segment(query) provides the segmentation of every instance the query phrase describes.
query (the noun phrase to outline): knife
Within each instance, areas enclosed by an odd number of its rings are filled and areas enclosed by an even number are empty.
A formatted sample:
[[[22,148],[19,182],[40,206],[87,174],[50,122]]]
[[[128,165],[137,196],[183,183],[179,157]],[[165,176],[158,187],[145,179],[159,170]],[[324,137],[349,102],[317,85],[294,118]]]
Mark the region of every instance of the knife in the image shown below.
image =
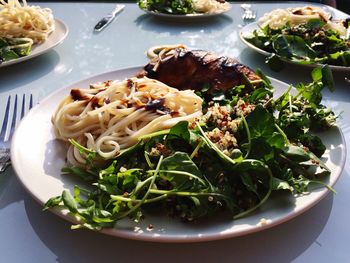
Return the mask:
[[[121,5],[117,4],[115,8],[111,13],[104,17],[95,25],[94,30],[96,31],[100,31],[102,30],[114,20],[115,16],[119,13],[124,9],[125,5]]]

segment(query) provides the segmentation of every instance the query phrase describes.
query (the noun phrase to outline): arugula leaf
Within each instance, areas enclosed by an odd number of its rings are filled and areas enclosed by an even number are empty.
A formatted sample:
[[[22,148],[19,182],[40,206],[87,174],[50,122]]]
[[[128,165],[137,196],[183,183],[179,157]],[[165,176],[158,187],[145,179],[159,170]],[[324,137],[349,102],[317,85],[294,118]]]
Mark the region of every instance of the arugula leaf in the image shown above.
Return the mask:
[[[252,181],[246,179],[248,178],[243,179],[250,190],[257,193],[259,197],[260,201],[256,205],[249,209],[234,216],[234,220],[240,218],[254,211],[267,201],[272,191],[272,177],[273,179],[272,173],[269,167],[259,160],[249,159],[244,160],[235,167],[238,171],[243,172],[250,172],[259,179],[257,181],[260,187],[258,190],[257,186],[251,184]]]
[[[254,138],[262,137],[267,138],[271,137],[274,131],[275,131],[274,124],[275,123],[273,115],[266,110],[262,105],[257,105],[256,107],[246,118],[250,131],[251,137]]]
[[[317,54],[316,53],[301,37],[293,35],[280,35],[272,41],[272,45],[274,49],[277,54],[283,57],[290,58],[304,59],[307,60],[316,58]]]
[[[335,87],[332,72],[327,64],[321,68],[322,76],[322,83],[324,87],[329,89],[332,93],[335,89]]]
[[[309,133],[304,133],[300,138],[301,143],[305,146],[310,149],[310,151],[314,153],[316,156],[320,158],[324,153],[326,149],[326,147],[322,142],[320,138]]]
[[[164,159],[160,167],[161,170],[168,170],[185,171],[195,175],[199,177],[201,177],[201,173],[198,168],[194,163],[189,157],[187,153],[179,152],[175,152],[174,154]]]
[[[191,159],[187,153],[179,152],[175,152],[174,154],[168,157],[164,158],[164,159],[160,167],[160,176],[167,178],[168,181],[171,182],[174,187],[178,190],[182,190],[192,188],[194,187],[195,180],[190,180],[193,178],[180,173],[170,172],[173,171],[182,171],[187,173],[192,174],[196,177],[201,178],[203,177],[202,174],[196,165]]]
[[[257,186],[253,181],[251,177],[248,173],[244,172],[240,174],[240,176],[242,180],[242,181],[249,191],[253,192],[254,193],[258,196],[259,196]]]
[[[173,135],[174,136],[181,138],[186,141],[189,141],[190,139],[190,133],[188,127],[188,121],[181,121],[179,122],[171,128],[167,136],[167,139],[171,139]]]
[[[62,194],[62,200],[64,205],[68,208],[70,212],[75,213],[79,212],[78,211],[77,205],[73,197],[69,191],[68,190],[64,190]]]
[[[15,53],[17,52],[15,52],[8,47],[6,47],[1,49],[0,50],[0,59],[3,61],[7,61],[18,58],[19,56]]]
[[[290,178],[289,178],[288,182],[293,188],[295,192],[301,194],[307,192],[308,192],[308,187],[311,182],[310,180],[306,178],[301,175],[297,178],[292,177]]]
[[[57,196],[50,198],[44,205],[43,211],[50,209],[48,208],[59,206],[62,201],[62,197],[60,196]]]
[[[288,190],[292,192],[294,191],[292,190],[294,190],[292,186],[290,186],[288,182],[275,177],[273,177],[272,180],[272,189],[275,190]]]
[[[310,160],[310,157],[308,152],[307,152],[299,146],[295,145],[287,145],[289,146],[285,146],[283,149],[284,154],[290,159],[297,162],[301,162],[305,161]]]
[[[316,18],[312,18],[314,19],[310,19],[306,24],[305,26],[308,30],[309,29],[313,30],[318,29],[322,27],[326,24],[323,20]]]

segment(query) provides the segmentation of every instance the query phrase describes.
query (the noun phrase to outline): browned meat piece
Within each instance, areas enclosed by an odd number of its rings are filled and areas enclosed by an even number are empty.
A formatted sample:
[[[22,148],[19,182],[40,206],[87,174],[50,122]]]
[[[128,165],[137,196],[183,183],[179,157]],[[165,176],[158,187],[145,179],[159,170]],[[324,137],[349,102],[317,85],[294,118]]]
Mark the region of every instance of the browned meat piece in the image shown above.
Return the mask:
[[[159,56],[151,60],[138,75],[138,77],[146,76],[150,78],[156,79],[170,86],[181,90],[188,89],[200,90],[209,85],[210,89],[209,92],[217,90],[226,90],[238,85],[247,84],[248,80],[254,83],[258,83],[262,80],[253,70],[234,59],[223,56],[219,56],[202,50],[189,50],[183,47],[178,47],[160,53]]]

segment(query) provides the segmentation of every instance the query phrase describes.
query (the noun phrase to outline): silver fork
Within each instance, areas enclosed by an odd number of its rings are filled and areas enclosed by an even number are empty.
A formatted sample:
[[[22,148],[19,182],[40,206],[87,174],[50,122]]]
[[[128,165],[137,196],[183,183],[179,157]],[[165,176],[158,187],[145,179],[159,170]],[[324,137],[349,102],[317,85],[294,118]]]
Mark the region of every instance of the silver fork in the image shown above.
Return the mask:
[[[244,11],[243,16],[242,14],[242,19],[246,21],[249,20],[255,20],[256,16],[256,11],[251,10],[251,5],[249,4],[241,4],[241,7]]]
[[[19,96],[15,95],[14,102],[15,103],[11,104],[12,99],[11,94],[8,98],[3,122],[2,127],[0,133],[0,172],[3,172],[10,164],[10,145],[12,136],[15,129],[18,123],[23,117],[29,109],[33,108],[33,97],[31,93],[30,97],[23,94],[22,99],[22,103],[20,111],[20,115],[18,117],[18,97]],[[28,97],[30,98],[28,102]],[[10,115],[12,111],[12,116]]]

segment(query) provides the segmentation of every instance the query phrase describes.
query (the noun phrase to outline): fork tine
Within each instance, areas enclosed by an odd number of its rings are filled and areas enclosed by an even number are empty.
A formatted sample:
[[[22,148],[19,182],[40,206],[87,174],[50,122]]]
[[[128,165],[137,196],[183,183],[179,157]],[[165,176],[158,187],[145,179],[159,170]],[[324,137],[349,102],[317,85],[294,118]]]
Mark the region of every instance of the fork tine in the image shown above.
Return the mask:
[[[33,96],[31,93],[30,96],[29,108],[30,110],[33,106]]]
[[[11,140],[12,136],[17,125],[19,121],[23,118],[26,113],[26,108],[31,109],[33,106],[33,96],[31,93],[29,100],[29,106],[25,94],[23,94],[20,112],[20,118],[17,117],[18,113],[18,96],[16,93],[14,102],[13,109],[11,109],[11,94],[8,98],[3,122],[0,134],[0,147],[6,145],[7,142]],[[10,111],[14,112],[13,113],[10,125]],[[7,132],[9,128],[10,129],[8,134]],[[10,127],[8,126],[11,125]]]
[[[22,119],[25,113],[25,94],[23,94],[22,101],[22,105],[20,118]]]
[[[1,130],[0,137],[0,141],[4,142],[5,140],[6,132],[8,124],[8,119],[10,110],[11,94],[8,98],[6,107],[5,112],[4,118]]]
[[[8,140],[10,140],[10,138],[11,138],[16,126],[17,122],[17,107],[18,97],[16,93],[14,105],[13,114],[11,125],[10,134]]]

